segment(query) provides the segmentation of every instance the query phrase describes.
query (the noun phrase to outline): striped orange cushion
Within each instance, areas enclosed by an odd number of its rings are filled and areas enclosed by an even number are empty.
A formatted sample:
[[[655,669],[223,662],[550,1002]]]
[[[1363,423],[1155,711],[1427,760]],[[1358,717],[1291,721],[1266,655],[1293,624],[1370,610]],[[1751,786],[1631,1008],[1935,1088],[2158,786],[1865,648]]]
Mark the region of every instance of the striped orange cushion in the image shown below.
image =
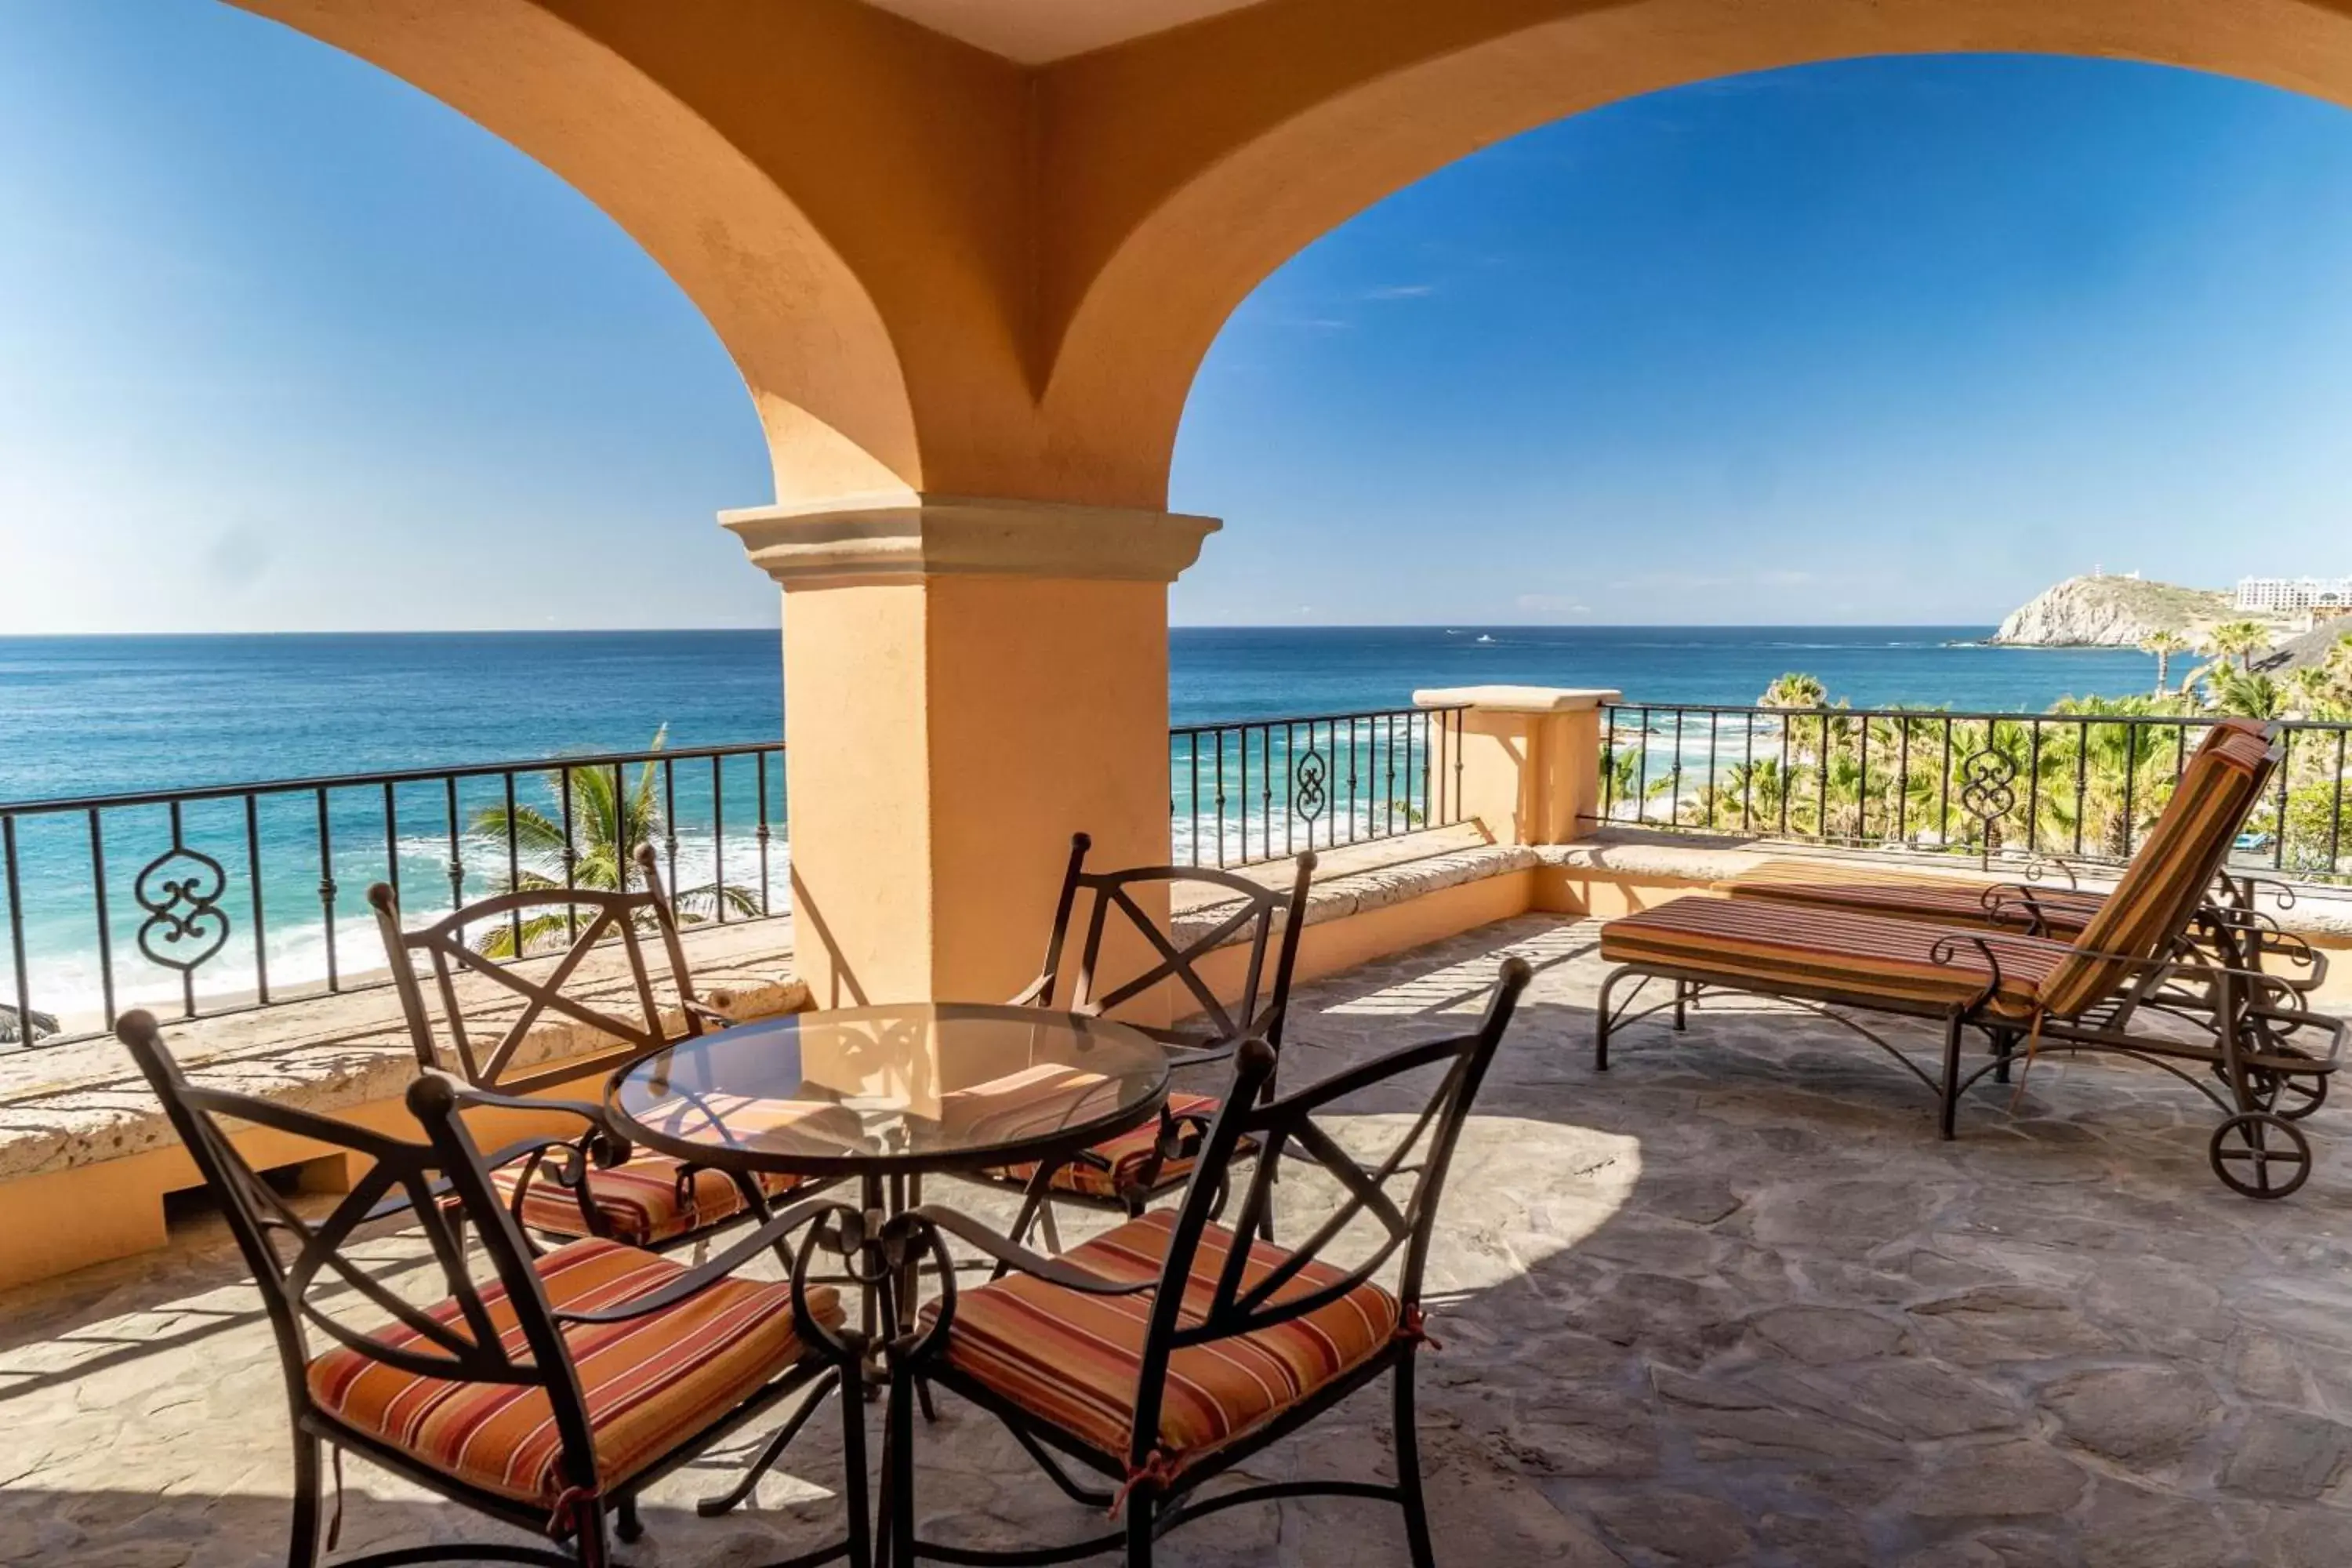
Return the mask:
[[[1051,1183],[1054,1190],[1115,1202],[1140,1184],[1143,1171],[1157,1146],[1161,1123],[1158,1119],[1093,1145],[1083,1157],[1058,1167]],[[1188,1128],[1179,1153],[1163,1161],[1149,1191],[1157,1193],[1187,1182],[1196,1161],[1197,1133]],[[1168,1113],[1174,1118],[1213,1121],[1222,1106],[1216,1097],[1193,1094],[1171,1094],[1167,1101]],[[1030,1162],[992,1171],[991,1176],[1024,1185],[1034,1177],[1038,1163]],[[1245,1147],[1236,1152],[1248,1152],[1255,1145],[1245,1141]]]
[[[1922,875],[1849,875],[1842,869],[1835,880],[1823,879],[1824,866],[1776,861],[1714,884],[1714,889],[1730,897],[1823,907],[1932,924],[2023,931],[2031,913],[2040,915],[2039,935],[2071,942],[2104,904],[2104,894],[2043,888],[2008,891],[1999,902],[1999,916],[1986,906],[1990,885]]]
[[[2148,960],[2186,927],[2254,804],[2269,767],[2270,742],[2264,727],[2248,721],[2224,721],[2200,747],[2113,893],[2076,940],[2076,953],[2043,984],[2043,1005],[2054,1015],[2069,1017],[2105,999],[2134,976],[2130,964],[2116,960]]]
[[[2042,980],[2067,959],[2071,950],[2058,943],[1990,933],[1964,933],[1939,964],[1933,951],[1949,932],[1920,922],[1761,900],[1690,896],[1602,925],[1601,955],[1608,962],[1659,964],[1759,986],[1791,986],[1863,1005],[1895,1004],[1937,1010],[1965,1006],[1982,993],[1992,973],[1970,935],[1981,937],[2000,958],[2000,987],[1992,1010],[2022,1018],[2032,1012]]]
[[[720,1417],[802,1356],[794,1331],[788,1285],[727,1279],[666,1310],[630,1322],[569,1326],[563,1331],[585,1395],[600,1489],[609,1490]],[[339,1346],[310,1362],[307,1379],[313,1400],[337,1419],[461,1480],[516,1500],[552,1504],[566,1486],[551,1400],[541,1388],[424,1377],[396,1369],[352,1348]],[[684,1269],[661,1258],[607,1240],[588,1239],[563,1247],[534,1263],[552,1306],[580,1311],[619,1305],[671,1281]],[[483,1301],[510,1355],[528,1355],[503,1289],[484,1289]],[[394,1348],[439,1353],[415,1331],[397,1326],[378,1337]],[[830,1326],[841,1320],[837,1295],[823,1289],[810,1292],[816,1316]],[[455,1300],[428,1310],[445,1324],[463,1321]]]
[[[1118,1298],[1088,1296],[1017,1274],[961,1295],[945,1351],[948,1364],[1121,1463],[1128,1459],[1151,1292]],[[1397,1332],[1401,1311],[1393,1295],[1369,1283],[1299,1319],[1265,1330],[1174,1351],[1170,1361],[1157,1444],[1180,1467],[1244,1435],[1381,1351]],[[1108,1279],[1128,1281],[1160,1278],[1174,1216],[1162,1211],[1132,1221],[1066,1254],[1067,1260]],[[1212,1225],[1203,1235],[1187,1286],[1185,1323],[1201,1321],[1234,1238],[1229,1231]],[[1278,1294],[1294,1300],[1344,1279],[1343,1270],[1311,1263]],[[1254,1244],[1244,1273],[1251,1282],[1262,1279],[1289,1255],[1269,1243]]]
[[[706,1166],[688,1171],[679,1160],[655,1155],[640,1157],[609,1169],[590,1168],[587,1178],[590,1199],[612,1238],[637,1247],[652,1246],[735,1217],[747,1206],[731,1176]],[[593,1235],[583,1214],[576,1190],[561,1185],[544,1162],[529,1178],[520,1215],[521,1225],[548,1235],[576,1237]],[[492,1173],[493,1184],[511,1213],[515,1189],[525,1174],[519,1163]],[[802,1177],[764,1175],[760,1179],[763,1192],[781,1196],[803,1184]]]
[[[1713,885],[1716,890],[1732,896],[1816,905],[1951,926],[2018,928],[2029,910],[2038,918],[2037,935],[2065,942],[2076,941],[2105,908],[2110,895],[2054,888],[2021,889],[2001,902],[2000,919],[1986,909],[1984,885],[1885,868],[1840,868],[1835,879],[1823,879],[1824,868],[1816,862],[1775,859]],[[2209,728],[2184,771],[2184,794],[2188,771],[2203,766],[2208,753],[2217,753],[2258,769],[2268,746],[2267,728],[2259,721],[2228,717]],[[2139,852],[2144,857],[2156,837],[2153,832]]]

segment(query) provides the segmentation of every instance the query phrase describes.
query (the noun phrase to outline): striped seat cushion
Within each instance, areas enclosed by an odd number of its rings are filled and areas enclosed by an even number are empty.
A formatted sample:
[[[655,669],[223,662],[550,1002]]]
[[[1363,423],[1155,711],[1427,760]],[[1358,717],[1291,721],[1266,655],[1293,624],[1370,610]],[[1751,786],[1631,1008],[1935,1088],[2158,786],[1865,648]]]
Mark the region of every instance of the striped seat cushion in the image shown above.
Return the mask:
[[[1089,1296],[1017,1274],[961,1295],[944,1352],[949,1366],[1122,1464],[1129,1458],[1142,1353],[1154,1293],[1120,1297]],[[1179,1467],[1240,1437],[1374,1355],[1396,1335],[1401,1313],[1394,1296],[1368,1283],[1297,1320],[1258,1331],[1177,1349],[1170,1359],[1156,1446]],[[1066,1255],[1068,1262],[1121,1282],[1160,1278],[1175,1216],[1162,1211],[1137,1218]],[[1185,1324],[1200,1323],[1234,1237],[1213,1225],[1202,1237],[1186,1288]],[[1311,1262],[1276,1297],[1294,1300],[1345,1278],[1340,1269]],[[1289,1256],[1269,1243],[1253,1245],[1244,1274],[1254,1283]]]
[[[1863,1005],[1897,1005],[1934,1011],[1966,1007],[1982,994],[1993,973],[1971,935],[1981,938],[1998,956],[2000,986],[1990,1010],[2008,1016],[2031,1016],[2044,980],[2069,959],[2071,949],[2060,943],[1991,933],[1958,933],[1939,963],[1934,950],[1954,933],[1921,922],[1764,900],[1688,896],[1602,926],[1601,955],[1610,962],[1663,965],[1767,991],[1783,987]]]
[[[2107,907],[2111,895],[2063,889],[2011,886],[1995,911],[1987,907],[1988,886],[1881,868],[1841,868],[1834,879],[1825,879],[1818,863],[1773,859],[1714,887],[1728,896],[1815,905],[1950,926],[2020,928],[2031,919],[2033,934],[2064,942],[2075,942]],[[2191,822],[2231,769],[2243,772],[2259,786],[2269,745],[2269,729],[2259,721],[2227,717],[2212,724],[2183,768],[2183,779],[2133,861],[2136,867],[2154,858],[2177,862],[2179,877],[2204,867],[2191,891],[2199,900],[2250,807],[2253,792],[2242,787],[2233,792],[2242,800],[2235,821],[2203,823],[2201,832],[2191,832]],[[2180,913],[2184,921],[2195,908],[2194,900]],[[2084,989],[2097,989],[2095,975]]]
[[[1163,1161],[1148,1188],[1142,1180],[1158,1143],[1161,1126],[1158,1119],[1099,1142],[1055,1171],[1051,1185],[1056,1191],[1108,1201],[1119,1201],[1131,1192],[1158,1193],[1188,1182],[1196,1161],[1199,1143],[1222,1106],[1217,1097],[1192,1094],[1171,1094],[1166,1103],[1169,1116],[1180,1121],[1178,1152]],[[992,1171],[991,1176],[1025,1185],[1034,1177],[1038,1163],[1030,1162]]]
[[[650,1247],[736,1217],[747,1207],[732,1177],[709,1167],[691,1167],[664,1155],[638,1157],[608,1170],[591,1167],[587,1174],[588,1194],[609,1237],[635,1247]],[[593,1235],[575,1189],[560,1184],[549,1163],[542,1163],[528,1174],[519,1216],[523,1226],[552,1236],[578,1237]],[[516,1188],[525,1181],[525,1164],[519,1163],[492,1173],[493,1184],[512,1213]],[[803,1184],[802,1177],[765,1175],[760,1179],[764,1193],[779,1197]]]
[[[727,1279],[671,1308],[629,1322],[568,1326],[562,1331],[585,1397],[599,1489],[607,1492],[724,1415],[801,1357],[787,1285]],[[307,1380],[312,1399],[334,1418],[460,1480],[516,1500],[552,1505],[567,1485],[551,1400],[541,1387],[425,1377],[390,1366],[355,1348],[340,1346],[310,1361]],[[534,1263],[551,1304],[559,1310],[589,1310],[616,1306],[668,1283],[684,1270],[662,1258],[605,1240],[587,1239],[563,1247]],[[503,1289],[493,1287],[481,1297],[509,1355],[527,1357],[527,1348]],[[389,1346],[428,1355],[439,1351],[413,1330],[397,1325],[378,1337]],[[841,1321],[836,1292],[812,1290],[814,1311],[828,1327]],[[462,1323],[458,1304],[447,1300],[427,1310],[444,1323]]]
[[[1775,860],[1714,884],[1714,890],[1731,897],[1837,909],[1857,913],[1923,921],[1937,925],[2011,930],[2063,941],[2073,941],[2104,904],[2105,895],[2069,889],[1977,883],[1944,877],[1840,868],[1835,877],[1825,877],[1822,864]]]

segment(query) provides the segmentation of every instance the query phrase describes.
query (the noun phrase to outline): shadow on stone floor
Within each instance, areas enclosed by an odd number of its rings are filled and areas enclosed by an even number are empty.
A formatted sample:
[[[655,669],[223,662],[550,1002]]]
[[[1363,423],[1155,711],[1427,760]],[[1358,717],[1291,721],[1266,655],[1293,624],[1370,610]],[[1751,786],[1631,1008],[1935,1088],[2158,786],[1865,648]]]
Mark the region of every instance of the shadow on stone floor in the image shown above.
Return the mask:
[[[1443,1563],[1942,1568],[2292,1568],[2352,1563],[2352,1167],[2324,1139],[2312,1184],[2284,1205],[2254,1205],[2219,1187],[2204,1164],[2207,1107],[2169,1078],[2123,1064],[2043,1062],[2013,1115],[2007,1090],[1978,1090],[1948,1145],[1916,1082],[1832,1026],[1769,1005],[1702,1007],[1686,1037],[1643,1026],[1622,1036],[1607,1075],[1591,1069],[1591,928],[1528,918],[1305,986],[1295,1003],[1283,1079],[1297,1087],[1382,1048],[1467,1027],[1506,951],[1541,966],[1456,1159],[1430,1277],[1436,1352],[1422,1360],[1423,1456]],[[16,1368],[40,1348],[5,1302],[11,1346],[0,1372],[0,1562],[220,1565],[282,1560],[283,1414],[265,1331],[253,1324],[167,1326],[151,1355],[106,1360],[11,1397]],[[832,1531],[838,1445],[819,1420],[750,1513],[712,1522],[689,1512],[757,1435],[655,1489],[636,1563],[737,1566],[809,1546]],[[919,1439],[926,1532],[983,1546],[1076,1539],[1098,1522],[1049,1490],[991,1421],[953,1404]],[[1296,1502],[1235,1510],[1169,1539],[1164,1562],[1373,1567],[1404,1561],[1393,1511],[1368,1502]],[[37,1306],[50,1321],[135,1342],[124,1314],[248,1310],[235,1255],[195,1247],[148,1276]],[[1372,1389],[1252,1467],[1253,1479],[1387,1472],[1386,1398]],[[354,1465],[352,1528],[376,1541],[467,1537],[478,1523]],[[1313,1180],[1284,1181],[1283,1225],[1297,1236],[1333,1198]],[[1368,1149],[1393,1129],[1410,1097],[1398,1091],[1347,1123],[1346,1139]]]

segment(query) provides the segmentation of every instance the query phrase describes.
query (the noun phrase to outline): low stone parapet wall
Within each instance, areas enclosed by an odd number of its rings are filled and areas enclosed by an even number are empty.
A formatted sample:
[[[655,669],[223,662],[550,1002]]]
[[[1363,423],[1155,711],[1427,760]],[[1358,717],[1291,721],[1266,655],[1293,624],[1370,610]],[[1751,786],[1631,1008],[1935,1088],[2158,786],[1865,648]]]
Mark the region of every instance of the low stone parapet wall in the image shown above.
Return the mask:
[[[110,1038],[0,1055],[0,1288],[163,1244],[163,1196],[201,1184],[157,1101],[119,1044]],[[163,1026],[168,1045],[194,1080],[414,1135],[401,1099],[418,1066],[395,993],[383,986]],[[690,929],[682,936],[698,999],[743,1018],[769,1016],[806,1006],[807,990],[792,975],[789,920]],[[612,1055],[612,1037],[559,1017],[535,1025],[519,1054],[519,1065],[581,1064],[577,1088],[589,1089]],[[337,1189],[352,1176],[303,1141],[247,1128],[238,1143],[260,1168],[299,1167],[306,1185]],[[629,1017],[639,1006],[621,948],[589,954],[566,987],[568,994]],[[525,1001],[487,977],[465,974],[455,984],[475,1037],[496,1040],[520,1015]],[[501,1140],[572,1122],[554,1112],[541,1119],[513,1115],[484,1119],[480,1135]],[[673,1028],[683,1018],[656,963],[656,997]],[[551,956],[517,966],[524,974],[542,973],[557,961]]]
[[[2015,878],[1887,853],[1845,854],[1791,845],[1614,829],[1561,845],[1493,844],[1476,823],[1322,851],[1301,942],[1298,976],[1303,982],[1529,911],[1608,918],[1697,891],[1775,860],[1804,859],[1827,879],[1894,868],[1988,882]],[[200,1184],[157,1103],[112,1040],[0,1055],[0,1288],[164,1244],[163,1195]],[[164,1026],[167,1039],[198,1080],[346,1117],[393,1133],[413,1129],[399,1100],[416,1067],[394,994],[386,987]],[[808,1006],[808,990],[793,975],[790,921],[689,930],[683,937],[700,997],[742,1018],[770,1016]],[[524,1051],[529,1063],[578,1062],[572,1093],[591,1093],[611,1061],[608,1040],[559,1020],[535,1031]],[[2352,894],[2305,889],[2277,918],[2323,947],[2352,947]],[[307,1185],[335,1188],[351,1177],[299,1141],[248,1129],[242,1141],[258,1166],[298,1168]],[[458,983],[470,1029],[495,1038],[521,1004],[489,980],[469,975]],[[634,1006],[619,950],[590,957],[576,982],[584,999]],[[1171,920],[1180,943],[1210,934],[1231,907],[1213,896],[1179,900]],[[1202,964],[1210,984],[1229,998],[1238,991],[1246,948],[1231,942]],[[509,1117],[480,1131],[491,1142],[569,1123],[553,1112],[540,1125]],[[1241,869],[1241,875],[1276,888],[1290,885],[1296,864],[1285,860]],[[2325,995],[2352,997],[2352,964],[2340,964]]]

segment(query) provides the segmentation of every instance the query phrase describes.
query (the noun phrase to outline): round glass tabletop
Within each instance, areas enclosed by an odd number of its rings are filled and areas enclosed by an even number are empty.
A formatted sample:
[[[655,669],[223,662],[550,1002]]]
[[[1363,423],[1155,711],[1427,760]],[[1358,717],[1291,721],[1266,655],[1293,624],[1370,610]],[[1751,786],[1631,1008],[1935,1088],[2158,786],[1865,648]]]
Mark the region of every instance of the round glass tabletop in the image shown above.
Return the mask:
[[[1065,1156],[1150,1119],[1164,1100],[1169,1071],[1166,1051],[1149,1037],[1108,1020],[1018,1007],[944,1004],[883,1006],[803,1014],[738,1026],[675,1044],[616,1071],[606,1085],[606,1103],[623,1134],[657,1152],[719,1168],[818,1175],[969,1169]]]

